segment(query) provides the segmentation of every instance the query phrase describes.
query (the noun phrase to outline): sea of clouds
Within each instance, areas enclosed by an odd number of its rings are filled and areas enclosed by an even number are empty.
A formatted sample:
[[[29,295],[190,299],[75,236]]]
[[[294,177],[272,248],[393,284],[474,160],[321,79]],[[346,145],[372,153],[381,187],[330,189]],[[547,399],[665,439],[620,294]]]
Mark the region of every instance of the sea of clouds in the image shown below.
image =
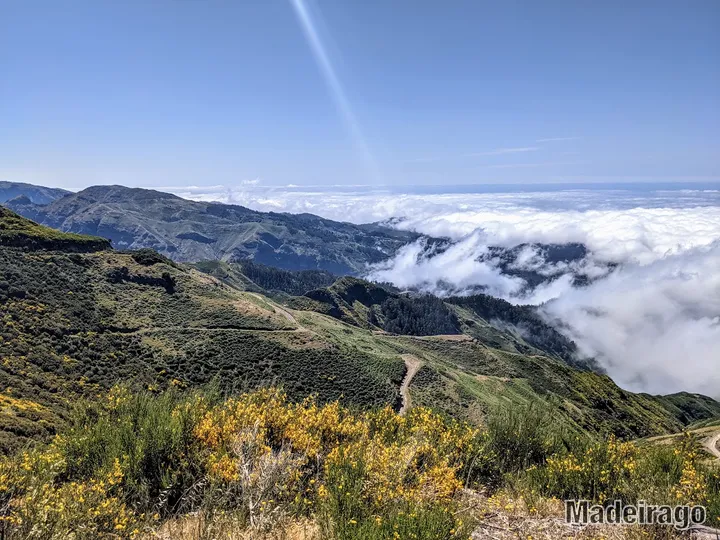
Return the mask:
[[[217,200],[267,211],[308,212],[332,219],[360,223],[387,221],[395,227],[453,240],[450,247],[439,253],[428,250],[422,240],[407,246],[390,259],[368,270],[368,277],[439,294],[476,290],[480,285],[490,293],[516,303],[537,303],[545,316],[575,340],[583,353],[595,357],[623,388],[660,394],[684,390],[720,397],[720,191],[716,189],[690,189],[679,187],[548,187],[507,190],[442,188],[418,190],[383,190],[364,187],[304,188],[293,186],[270,188],[248,182],[239,187],[170,188],[178,195],[195,200]],[[489,252],[490,246],[508,247],[536,243],[554,244],[578,242],[588,247],[588,256],[569,264],[545,259],[541,250],[532,245],[524,246],[512,264],[517,270],[531,270],[549,277],[545,282],[530,290],[522,279],[504,272]],[[589,278],[590,284],[579,288],[573,278],[580,273]]]

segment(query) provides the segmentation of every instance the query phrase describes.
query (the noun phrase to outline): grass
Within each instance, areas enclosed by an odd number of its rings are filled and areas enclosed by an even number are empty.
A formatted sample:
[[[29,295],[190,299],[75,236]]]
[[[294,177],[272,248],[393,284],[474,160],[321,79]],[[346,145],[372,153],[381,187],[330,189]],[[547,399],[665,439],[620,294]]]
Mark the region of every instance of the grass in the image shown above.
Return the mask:
[[[89,252],[110,249],[110,242],[102,238],[72,233],[67,233],[44,227],[5,208],[0,205],[0,246],[4,246],[31,250],[55,250],[59,249],[71,252]]]
[[[0,302],[3,311],[0,320],[0,374],[1,396],[16,400],[31,400],[45,408],[39,412],[9,405],[0,410],[0,449],[10,453],[32,440],[48,441],[67,420],[69,406],[76,398],[101,395],[116,382],[124,381],[138,388],[162,389],[173,385],[196,386],[219,378],[225,391],[240,391],[270,384],[284,384],[292,398],[301,399],[312,393],[327,401],[345,396],[348,401],[364,407],[396,402],[404,367],[400,357],[387,349],[382,354],[339,340],[322,338],[318,333],[297,330],[299,326],[276,311],[271,301],[238,291],[194,270],[168,263],[162,259],[143,255],[138,262],[132,253],[104,252],[80,255],[57,252],[28,252],[0,248]],[[128,276],[140,276],[136,281],[115,282],[108,278],[117,268],[127,268]],[[152,285],[167,272],[176,284],[172,295],[162,286]]]

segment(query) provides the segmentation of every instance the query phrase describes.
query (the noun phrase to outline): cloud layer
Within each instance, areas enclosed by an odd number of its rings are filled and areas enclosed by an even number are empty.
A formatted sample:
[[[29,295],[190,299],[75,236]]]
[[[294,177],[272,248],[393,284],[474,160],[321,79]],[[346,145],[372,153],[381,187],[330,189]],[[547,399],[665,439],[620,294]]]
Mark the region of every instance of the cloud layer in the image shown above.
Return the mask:
[[[720,397],[720,262],[720,241],[710,246],[664,257],[646,266],[629,265],[586,288],[569,288],[543,308],[550,318],[561,321],[586,354],[596,357],[621,386],[641,391],[664,392],[690,390]]]
[[[398,193],[357,188],[317,189],[289,187],[280,189],[245,185],[238,188],[184,188],[173,191],[188,198],[223,201],[265,210],[314,213],[333,219],[360,223],[393,219],[393,226],[453,240],[451,247],[437,253],[421,242],[404,247],[395,257],[369,270],[369,277],[401,286],[419,288],[440,294],[475,290],[480,285],[492,294],[517,302],[543,304],[542,311],[578,343],[583,352],[596,357],[621,386],[635,390],[662,393],[684,390],[720,396],[720,194],[715,190],[632,191],[618,190],[577,190],[501,193]],[[562,244],[570,242],[584,243],[589,252],[580,259],[569,262],[548,259],[546,254],[529,245],[518,251],[509,265],[496,258],[489,246],[511,247],[526,243]],[[513,270],[533,272],[551,278],[532,288]],[[578,288],[575,276],[586,276],[592,284]],[[620,264],[610,273],[608,263]]]

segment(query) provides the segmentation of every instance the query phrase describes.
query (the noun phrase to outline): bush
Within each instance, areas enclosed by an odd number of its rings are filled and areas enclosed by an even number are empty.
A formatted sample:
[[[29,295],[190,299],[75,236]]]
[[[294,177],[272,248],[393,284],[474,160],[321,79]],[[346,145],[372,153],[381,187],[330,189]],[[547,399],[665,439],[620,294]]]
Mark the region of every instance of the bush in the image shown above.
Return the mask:
[[[46,539],[75,538],[79,540],[90,540],[103,537],[124,537],[138,533],[139,517],[124,503],[123,474],[117,461],[93,478],[86,481],[63,481],[67,463],[63,455],[53,449],[46,452],[28,451],[16,460],[0,462],[0,536],[5,539]]]
[[[327,467],[326,482],[327,488],[323,491],[319,511],[321,528],[327,538],[342,540],[382,540],[392,538],[409,538],[433,540],[467,537],[462,521],[453,515],[454,506],[443,499],[428,501],[424,504],[394,498],[385,501],[368,499],[365,483],[371,473],[368,469],[368,465],[361,456],[344,456],[339,460],[334,461]]]
[[[129,252],[135,262],[144,266],[151,266],[160,263],[169,265],[174,267],[178,267],[174,262],[150,248],[143,248],[138,250]]]
[[[66,465],[64,475],[66,479],[83,481],[95,478],[114,463],[120,463],[128,503],[142,512],[158,512],[165,515],[178,511],[179,506],[197,503],[188,499],[191,490],[201,481],[202,471],[197,461],[199,449],[193,431],[199,416],[214,398],[212,393],[194,393],[183,396],[173,389],[157,396],[146,392],[132,393],[127,387],[117,386],[110,391],[104,404],[98,405],[89,403],[79,406],[75,412],[72,428],[54,441],[53,447],[64,457]]]
[[[526,405],[504,404],[491,411],[487,418],[487,450],[493,454],[498,473],[517,473],[533,465],[544,463],[548,457],[565,448],[572,442],[569,435],[549,403],[534,401]]]
[[[259,532],[288,517],[322,516],[325,528],[336,538],[348,538],[342,522],[350,502],[360,505],[350,519],[362,524],[367,538],[386,538],[390,530],[425,538],[455,538],[461,529],[455,514],[454,496],[459,489],[467,455],[472,456],[477,442],[477,432],[466,425],[445,420],[425,409],[414,409],[404,418],[388,408],[369,412],[354,412],[334,402],[320,406],[314,399],[292,404],[280,390],[265,389],[219,402],[212,393],[132,393],[125,387],[115,387],[101,404],[88,404],[77,407],[69,430],[44,449],[3,460],[0,477],[1,522],[8,538],[25,538],[29,531],[42,531],[41,538],[131,536],[136,528],[150,526],[147,516],[155,514],[165,518],[196,512],[207,520],[219,515],[232,516],[233,522]]]
[[[101,402],[78,406],[69,422],[71,427],[46,447],[0,460],[0,533],[5,538],[128,538],[144,532],[155,534],[159,527],[194,527],[200,536],[219,537],[225,531],[240,528],[252,536],[292,520],[315,520],[328,540],[415,538],[426,540],[468,538],[471,526],[458,503],[464,485],[470,481],[515,487],[530,507],[534,497],[584,498],[603,503],[614,500],[706,505],[712,523],[717,523],[720,500],[720,479],[716,465],[704,461],[696,440],[689,436],[681,437],[674,447],[642,447],[610,437],[605,440],[570,439],[554,422],[547,405],[532,404],[522,408],[498,409],[490,415],[484,432],[421,408],[413,408],[403,417],[388,408],[363,412],[351,410],[335,402],[321,404],[311,398],[292,403],[281,390],[267,388],[220,401],[216,392],[132,392],[126,387],[114,387]]]
[[[520,482],[527,492],[565,499],[588,499],[601,504],[617,500],[632,504],[642,499],[651,504],[663,504],[704,505],[708,510],[708,522],[717,525],[720,521],[720,484],[717,464],[707,462],[696,438],[686,432],[671,446],[654,446],[642,448],[632,442],[621,442],[611,435],[606,440],[587,443],[584,447],[553,455],[543,465],[529,467]]]

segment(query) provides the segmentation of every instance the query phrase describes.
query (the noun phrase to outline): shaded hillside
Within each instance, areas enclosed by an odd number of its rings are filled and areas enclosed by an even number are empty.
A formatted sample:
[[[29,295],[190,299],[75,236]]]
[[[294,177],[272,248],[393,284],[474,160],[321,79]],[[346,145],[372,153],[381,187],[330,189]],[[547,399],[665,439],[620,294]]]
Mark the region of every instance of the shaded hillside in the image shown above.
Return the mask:
[[[483,294],[479,294],[470,296],[446,298],[446,302],[462,309],[467,318],[465,320],[466,330],[469,334],[481,337],[482,333],[482,323],[478,329],[478,321],[472,316],[477,316],[494,326],[517,336],[529,344],[543,351],[547,354],[561,358],[571,364],[575,364],[579,366],[587,366],[590,359],[582,359],[578,357],[576,344],[545,322],[538,314],[534,306],[520,306],[512,304],[504,300]]]
[[[309,291],[301,297],[288,299],[288,305],[296,308],[317,311],[361,327],[381,329],[388,332],[405,335],[467,334],[495,347],[521,353],[540,353],[555,357],[584,368],[593,365],[576,357],[576,345],[543,321],[532,306],[517,306],[503,300],[486,295],[440,299],[431,295],[400,293],[392,291],[385,287],[356,278],[342,277],[329,287]]]
[[[18,203],[25,204],[29,203],[42,205],[47,204],[72,192],[57,188],[52,188],[24,183],[0,181],[0,204],[19,197]]]
[[[251,260],[245,260],[232,263],[217,261],[202,261],[195,264],[197,268],[220,279],[229,284],[239,288],[251,290],[255,286],[270,293],[283,293],[291,295],[302,295],[310,290],[331,285],[336,281],[337,276],[324,270],[299,270],[291,271],[257,263]]]
[[[419,237],[419,235],[375,225],[360,226],[328,220],[312,215],[257,212],[237,205],[191,201],[166,193],[143,189],[133,189],[120,186],[95,186],[62,198],[44,206],[33,204],[26,200],[8,201],[7,206],[24,216],[48,226],[65,231],[100,236],[110,239],[115,248],[130,249],[151,248],[177,261],[224,260],[251,259],[259,263],[287,269],[323,270],[338,274],[359,273],[367,264],[376,263],[390,256],[401,246]]]

